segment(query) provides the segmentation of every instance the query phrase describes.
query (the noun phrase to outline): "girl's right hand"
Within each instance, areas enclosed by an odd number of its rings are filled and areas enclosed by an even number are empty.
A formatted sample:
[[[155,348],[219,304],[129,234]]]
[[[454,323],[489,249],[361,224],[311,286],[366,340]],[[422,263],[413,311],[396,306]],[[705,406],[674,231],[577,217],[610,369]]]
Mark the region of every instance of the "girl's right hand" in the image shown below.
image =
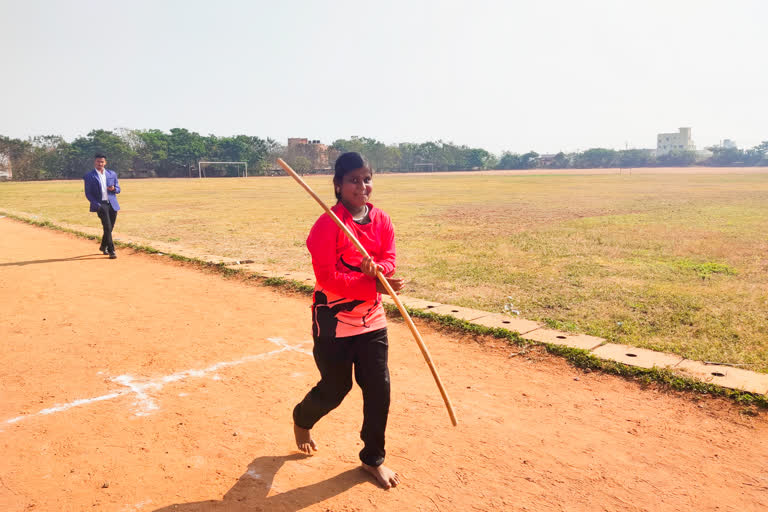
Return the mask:
[[[399,292],[403,288],[405,284],[405,280],[401,278],[386,278],[388,283],[395,292]],[[380,280],[377,280],[376,285],[377,292],[384,294],[388,294],[389,293]]]
[[[375,263],[371,257],[364,257],[361,263],[361,271],[366,275],[370,277],[376,278],[378,272],[383,272],[383,267]]]

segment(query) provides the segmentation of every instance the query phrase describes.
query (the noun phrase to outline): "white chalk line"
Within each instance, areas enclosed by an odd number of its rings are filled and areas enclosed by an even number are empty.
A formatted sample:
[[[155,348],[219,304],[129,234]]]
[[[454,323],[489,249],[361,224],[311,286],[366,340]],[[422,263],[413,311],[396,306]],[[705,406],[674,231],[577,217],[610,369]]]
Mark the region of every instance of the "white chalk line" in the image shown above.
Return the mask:
[[[144,507],[151,504],[153,500],[147,500],[131,505],[126,505],[123,509],[122,507],[121,512],[135,512],[140,510]]]
[[[203,369],[194,369],[182,371],[154,379],[144,378],[138,378],[128,375],[121,375],[110,380],[129,388],[96,397],[76,400],[41,410],[36,413],[19,416],[4,421],[3,424],[13,424],[40,415],[46,415],[101,401],[109,400],[132,393],[136,395],[136,401],[132,404],[138,408],[134,414],[138,416],[145,416],[160,408],[148,392],[159,392],[166,384],[180,381],[193,377],[203,377],[218,370],[264,359],[288,351],[312,355],[312,351],[301,347],[312,342],[304,342],[294,345],[290,345],[281,338],[267,338],[267,340],[281,347],[275,350],[257,355],[247,356],[237,360],[220,362]]]

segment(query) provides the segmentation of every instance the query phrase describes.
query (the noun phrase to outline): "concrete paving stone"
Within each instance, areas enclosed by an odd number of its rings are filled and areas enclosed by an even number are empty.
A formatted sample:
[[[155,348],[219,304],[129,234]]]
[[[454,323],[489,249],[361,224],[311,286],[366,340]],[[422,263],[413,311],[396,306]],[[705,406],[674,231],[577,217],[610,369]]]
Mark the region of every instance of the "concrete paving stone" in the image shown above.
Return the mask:
[[[218,264],[223,262],[224,258],[214,255],[204,254],[199,255],[195,258],[207,263]],[[184,254],[185,256],[189,257],[193,257],[195,256],[188,256]],[[156,249],[158,247],[152,246]]]
[[[156,251],[152,254],[161,253],[164,255],[170,254],[171,253],[175,254],[179,254],[178,252],[173,250],[172,248],[162,245],[152,245],[151,247]],[[181,254],[179,255],[183,256],[185,255]]]
[[[262,265],[256,264],[244,264],[237,267],[241,270],[242,270],[258,274],[265,269]]]
[[[315,280],[314,275],[302,272],[291,272],[289,273],[284,273],[284,278],[289,279],[305,284],[314,284]]]
[[[279,278],[296,281],[306,284],[314,284],[314,275],[301,272],[293,272],[277,271],[266,268],[259,264],[241,264],[228,267],[236,270],[249,272],[265,278]]]
[[[581,334],[572,334],[560,331],[541,328],[521,335],[525,339],[545,343],[560,345],[587,350],[592,350],[604,343],[604,339],[592,336]]]
[[[670,354],[632,347],[627,345],[607,343],[592,350],[593,354],[601,358],[618,362],[633,366],[651,369],[655,367],[662,368],[670,368],[675,366],[681,362],[684,358],[678,355]]]
[[[758,373],[738,368],[716,365],[708,365],[701,362],[684,359],[675,369],[680,370],[687,375],[694,377],[705,382],[714,384],[733,389],[741,390],[753,393],[764,394],[768,394],[768,374]]]
[[[272,277],[290,280],[294,280],[298,281],[297,273],[293,272],[279,271],[272,271],[269,276]]]
[[[452,316],[459,319],[467,321],[472,321],[478,318],[488,315],[488,312],[474,309],[446,304],[432,308],[428,310],[433,313]]]
[[[256,274],[263,277],[268,278],[279,277],[282,273],[273,271],[262,266],[258,264],[248,264],[234,267],[240,270]]]
[[[221,259],[227,262],[226,264],[235,266],[240,265],[251,264],[255,263],[254,261],[246,258],[239,259],[235,258],[223,258]]]
[[[395,306],[396,306],[394,299],[390,296],[386,294],[382,294],[382,302],[385,304],[389,304]],[[402,299],[406,298],[402,296],[398,296],[401,302],[401,303],[405,305],[405,301]]]
[[[535,330],[540,329],[541,325],[536,322],[500,314],[489,313],[484,316],[472,320],[472,323],[483,326],[493,328],[501,328],[521,334],[528,333]]]
[[[433,302],[423,299],[416,298],[404,296],[400,295],[399,297],[402,303],[409,308],[418,309],[426,311],[430,311],[433,309],[442,305],[441,303]]]

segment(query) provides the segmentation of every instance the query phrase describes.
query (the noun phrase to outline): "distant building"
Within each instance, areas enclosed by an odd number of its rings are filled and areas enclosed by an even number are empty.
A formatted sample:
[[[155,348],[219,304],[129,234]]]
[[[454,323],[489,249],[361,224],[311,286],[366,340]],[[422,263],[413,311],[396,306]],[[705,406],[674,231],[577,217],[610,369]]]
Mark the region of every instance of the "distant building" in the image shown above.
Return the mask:
[[[288,147],[290,148],[294,147],[308,144],[309,142],[307,138],[288,138]]]
[[[297,157],[304,157],[310,161],[312,170],[325,170],[330,168],[329,159],[331,152],[335,154],[335,150],[317,140],[312,140],[305,138],[288,138],[288,143],[286,152],[289,159],[293,159]]]
[[[661,133],[657,135],[657,144],[656,155],[658,156],[666,154],[672,151],[695,151],[696,147],[691,138],[691,127],[680,127],[678,133]]]
[[[737,147],[736,142],[730,139],[724,139],[721,144],[722,147],[726,149],[736,149]]]
[[[554,163],[557,156],[557,154],[541,154],[538,158],[538,162],[541,167],[547,167],[553,164]]]

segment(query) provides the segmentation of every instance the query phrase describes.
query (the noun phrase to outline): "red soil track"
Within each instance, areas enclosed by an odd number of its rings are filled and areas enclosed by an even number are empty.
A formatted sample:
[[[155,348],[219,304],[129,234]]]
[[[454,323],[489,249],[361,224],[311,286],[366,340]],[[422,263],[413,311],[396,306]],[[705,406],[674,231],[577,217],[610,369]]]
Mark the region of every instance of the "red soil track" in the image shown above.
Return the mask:
[[[768,420],[741,414],[742,408],[727,401],[658,392],[612,376],[582,372],[538,350],[514,358],[502,343],[440,333],[421,323],[420,328],[458,413],[459,427],[451,427],[438,392],[414,341],[402,322],[390,321],[393,398],[388,433],[388,464],[403,474],[403,485],[384,492],[357,465],[362,402],[358,388],[314,429],[321,450],[309,458],[298,454],[292,439],[291,409],[318,377],[311,357],[304,351],[288,349],[273,337],[295,346],[310,339],[308,297],[294,296],[173,263],[164,258],[122,251],[114,262],[97,253],[97,243],[3,219],[0,223],[0,341],[2,397],[0,404],[0,510],[5,511],[382,511],[560,510],[569,511],[755,511],[768,509]],[[146,387],[136,393],[114,378],[127,375]]]

